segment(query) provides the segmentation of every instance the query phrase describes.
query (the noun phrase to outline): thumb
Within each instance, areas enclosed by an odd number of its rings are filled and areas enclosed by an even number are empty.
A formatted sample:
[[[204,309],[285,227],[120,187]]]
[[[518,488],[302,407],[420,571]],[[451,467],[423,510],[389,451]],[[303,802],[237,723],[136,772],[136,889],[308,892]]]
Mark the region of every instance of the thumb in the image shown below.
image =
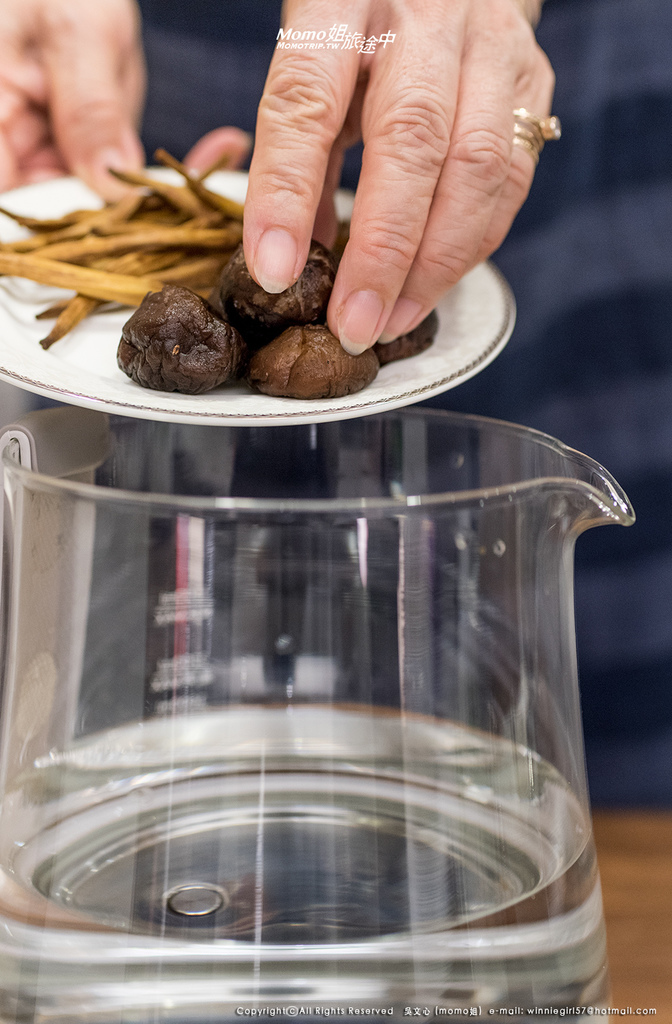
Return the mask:
[[[105,32],[105,27],[80,23],[71,22],[60,31],[51,34],[43,49],[54,137],[66,166],[107,199],[117,198],[124,189],[107,173],[108,168],[131,169],[142,166],[145,157],[132,120],[133,104],[123,91],[121,70],[127,63],[127,55],[121,52],[112,26]]]

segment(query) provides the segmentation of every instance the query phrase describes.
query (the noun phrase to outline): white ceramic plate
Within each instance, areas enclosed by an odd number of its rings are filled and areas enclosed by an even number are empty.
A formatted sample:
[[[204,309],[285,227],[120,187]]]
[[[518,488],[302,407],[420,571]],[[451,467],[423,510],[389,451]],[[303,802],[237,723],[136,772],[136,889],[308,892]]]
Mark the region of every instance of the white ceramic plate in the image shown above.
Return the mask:
[[[69,293],[21,279],[0,277],[0,379],[51,399],[119,414],[155,420],[237,425],[319,422],[356,417],[398,408],[436,395],[459,384],[478,373],[498,355],[510,336],[515,320],[515,302],[506,281],[492,265],[482,264],[469,273],[438,306],[440,327],[433,346],[417,356],[383,366],[374,382],[361,392],[344,398],[307,401],[270,397],[252,391],[244,384],[226,385],[204,395],[192,396],[143,389],[124,375],[116,365],[116,351],[123,324],[130,314],[125,310],[90,317],[46,352],[38,341],[49,331],[50,321],[36,321],[34,315]],[[77,208],[100,205],[100,200],[77,179],[65,178],[21,188],[0,196],[0,204],[16,213],[37,217],[56,217]],[[221,172],[211,178],[208,185],[235,199],[243,200],[248,177],[240,172]],[[0,214],[0,239],[7,242],[25,234],[14,222]],[[353,197],[344,192],[338,196],[339,216],[348,217]],[[157,176],[173,181],[177,176],[169,171],[157,171]]]

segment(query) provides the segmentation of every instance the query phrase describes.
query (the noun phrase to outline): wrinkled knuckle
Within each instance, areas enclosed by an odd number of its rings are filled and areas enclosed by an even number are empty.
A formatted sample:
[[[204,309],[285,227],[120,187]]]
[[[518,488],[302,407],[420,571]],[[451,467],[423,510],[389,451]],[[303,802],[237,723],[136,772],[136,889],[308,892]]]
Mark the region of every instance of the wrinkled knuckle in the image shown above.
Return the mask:
[[[280,67],[274,74],[270,89],[263,94],[259,110],[261,116],[268,118],[271,123],[295,130],[306,130],[318,136],[333,139],[340,128],[339,104],[336,96],[334,84],[327,78],[318,78],[313,60],[299,54],[293,54],[284,58]]]
[[[389,224],[377,224],[368,223],[362,239],[358,243],[358,247],[366,260],[381,268],[397,270],[407,272],[414,259],[416,247],[406,232]]]
[[[422,102],[408,100],[395,105],[389,115],[378,123],[376,130],[387,147],[406,161],[423,169],[440,169],[445,161],[449,140],[449,125],[446,113],[439,102],[426,97]]]
[[[500,132],[483,126],[464,133],[453,141],[453,157],[468,168],[471,174],[483,182],[499,184],[504,181],[508,174],[511,157],[511,140]]]
[[[472,254],[454,247],[433,246],[418,255],[416,262],[417,268],[422,278],[427,282],[431,282],[435,290],[447,289],[458,282],[470,267]]]
[[[274,205],[282,206],[284,202],[299,203],[306,207],[314,205],[320,190],[311,177],[309,168],[302,162],[296,163],[289,161],[279,163],[272,169],[264,173],[261,189],[264,195],[272,200]]]

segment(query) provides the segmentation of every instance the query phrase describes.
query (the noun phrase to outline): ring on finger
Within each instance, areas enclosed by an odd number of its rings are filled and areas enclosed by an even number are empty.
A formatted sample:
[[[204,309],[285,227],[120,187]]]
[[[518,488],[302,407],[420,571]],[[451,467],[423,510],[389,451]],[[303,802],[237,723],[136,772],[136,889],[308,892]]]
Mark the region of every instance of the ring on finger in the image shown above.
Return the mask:
[[[559,118],[554,115],[543,118],[523,108],[514,109],[514,134],[513,143],[525,149],[532,157],[536,165],[546,141],[553,141],[561,138],[561,126]]]

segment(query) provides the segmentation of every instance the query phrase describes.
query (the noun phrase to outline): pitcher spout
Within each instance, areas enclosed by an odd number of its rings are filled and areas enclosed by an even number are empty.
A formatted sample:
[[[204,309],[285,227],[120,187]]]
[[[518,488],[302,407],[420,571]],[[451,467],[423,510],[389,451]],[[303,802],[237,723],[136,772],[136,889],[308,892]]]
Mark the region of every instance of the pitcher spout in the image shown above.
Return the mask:
[[[633,506],[624,490],[611,474],[601,465],[589,457],[566,446],[561,446],[566,449],[563,454],[574,471],[574,478],[570,475],[562,482],[562,489],[571,490],[574,500],[575,519],[573,528],[579,533],[598,525],[614,523],[626,526],[632,525],[636,518]]]

